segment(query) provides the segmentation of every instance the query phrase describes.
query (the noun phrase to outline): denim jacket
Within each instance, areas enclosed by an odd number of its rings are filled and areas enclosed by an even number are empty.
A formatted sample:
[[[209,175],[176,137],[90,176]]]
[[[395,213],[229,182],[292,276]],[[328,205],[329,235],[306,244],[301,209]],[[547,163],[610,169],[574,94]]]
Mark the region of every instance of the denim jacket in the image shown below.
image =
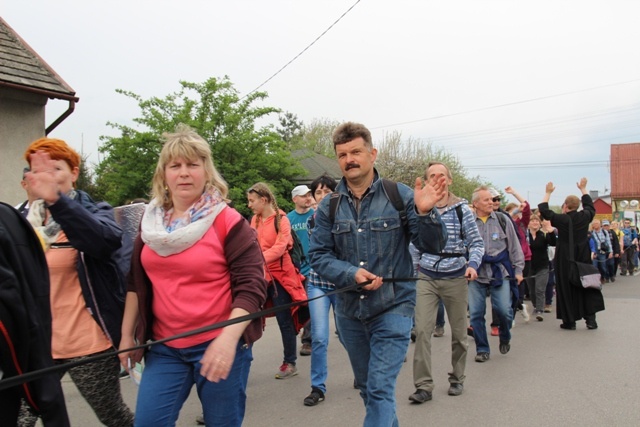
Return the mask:
[[[373,183],[361,199],[359,212],[356,212],[354,201],[343,177],[335,190],[340,196],[333,225],[329,216],[330,196],[323,199],[316,212],[314,229],[311,235],[309,255],[312,268],[325,279],[335,284],[338,289],[354,284],[356,271],[361,268],[384,278],[414,278],[414,269],[409,251],[409,236],[416,247],[422,252],[440,252],[446,243],[446,229],[436,209],[425,215],[418,215],[415,209],[412,190],[404,184],[398,184],[400,195],[404,202],[408,218],[408,230],[403,229],[398,212],[386,196],[376,170]],[[351,291],[338,294],[337,310],[342,315],[353,319],[366,320],[384,312],[391,311],[412,316],[415,304],[415,280],[388,282],[375,291]]]

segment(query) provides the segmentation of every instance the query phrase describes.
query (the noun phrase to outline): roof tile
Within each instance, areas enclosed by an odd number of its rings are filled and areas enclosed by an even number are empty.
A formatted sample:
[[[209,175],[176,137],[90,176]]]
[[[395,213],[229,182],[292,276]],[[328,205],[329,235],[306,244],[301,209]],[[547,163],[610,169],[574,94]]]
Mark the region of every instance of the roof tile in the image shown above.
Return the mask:
[[[4,83],[59,93],[61,98],[75,97],[75,92],[6,22],[0,17],[0,85]]]

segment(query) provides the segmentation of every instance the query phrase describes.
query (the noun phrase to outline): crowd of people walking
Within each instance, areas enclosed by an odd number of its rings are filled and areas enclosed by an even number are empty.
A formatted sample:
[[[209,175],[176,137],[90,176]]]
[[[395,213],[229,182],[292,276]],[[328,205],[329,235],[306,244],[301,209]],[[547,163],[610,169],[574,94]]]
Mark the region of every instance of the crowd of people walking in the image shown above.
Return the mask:
[[[33,426],[39,416],[45,425],[69,425],[58,379],[66,371],[104,426],[173,426],[194,384],[203,407],[199,422],[212,426],[240,426],[248,407],[246,390],[253,358],[252,345],[261,337],[265,324],[262,311],[273,307],[282,343],[282,360],[275,371],[274,379],[285,380],[298,375],[297,356],[310,356],[310,391],[299,403],[312,407],[326,400],[331,311],[340,348],[346,351],[365,410],[364,426],[397,426],[396,383],[412,339],[415,343],[412,365],[415,390],[406,396],[416,406],[431,400],[436,382],[432,368],[431,339],[445,335],[445,315],[451,332],[451,369],[448,375],[448,396],[463,395],[468,351],[475,344],[474,362],[483,363],[493,360],[488,334],[499,336],[498,352],[505,356],[518,341],[512,330],[518,311],[525,321],[544,321],[555,299],[555,313],[563,330],[574,330],[583,318],[587,329],[598,329],[596,314],[605,309],[601,287],[583,287],[576,263],[592,264],[598,268],[601,285],[636,271],[638,234],[627,218],[622,222],[594,219],[595,211],[584,177],[576,185],[582,197],[568,195],[557,213],[548,204],[556,186],[550,181],[536,210],[511,186],[500,192],[487,185],[473,190],[470,202],[452,193],[453,176],[447,164],[430,162],[411,187],[384,179],[374,166],[378,154],[368,129],[360,123],[345,122],[334,131],[333,144],[343,177],[339,182],[326,175],[290,190],[295,209],[288,213],[281,210],[270,184],[258,181],[246,191],[246,202],[253,215],[248,222],[229,204],[227,183],[215,167],[208,142],[184,124],[163,135],[164,144],[153,176],[151,197],[140,220],[138,235],[130,242],[115,221],[112,207],[75,188],[81,157],[63,141],[43,137],[28,147],[22,184],[29,195],[16,217],[3,206],[0,225],[20,223],[26,233],[0,236],[24,242],[33,230],[27,256],[42,267],[37,289],[14,257],[3,257],[3,267],[16,272],[13,286],[21,290],[22,303],[35,306],[30,321],[38,325],[38,337],[31,342],[31,356],[13,360],[13,371],[5,367],[5,349],[20,328],[10,329],[0,347],[4,371],[15,375],[42,367],[61,365],[60,372],[24,386],[1,391],[1,425]],[[145,365],[134,412],[122,400],[118,376],[139,363]],[[7,311],[0,310],[0,320],[11,326],[19,321]],[[488,329],[486,302],[490,300],[492,317]],[[505,194],[516,199],[502,207]],[[37,390],[47,383],[47,393]]]

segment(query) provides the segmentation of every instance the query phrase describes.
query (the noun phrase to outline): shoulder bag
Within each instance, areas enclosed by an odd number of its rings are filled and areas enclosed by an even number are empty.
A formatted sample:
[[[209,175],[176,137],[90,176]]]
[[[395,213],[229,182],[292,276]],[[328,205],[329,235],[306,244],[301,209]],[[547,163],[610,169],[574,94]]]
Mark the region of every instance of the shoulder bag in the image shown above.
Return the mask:
[[[573,235],[573,225],[570,218],[569,227],[569,245],[570,247],[569,258],[572,271],[571,271],[569,276],[573,285],[580,286],[586,289],[589,288],[601,290],[602,286],[600,280],[600,273],[597,267],[590,263],[585,263],[574,260],[575,249]]]

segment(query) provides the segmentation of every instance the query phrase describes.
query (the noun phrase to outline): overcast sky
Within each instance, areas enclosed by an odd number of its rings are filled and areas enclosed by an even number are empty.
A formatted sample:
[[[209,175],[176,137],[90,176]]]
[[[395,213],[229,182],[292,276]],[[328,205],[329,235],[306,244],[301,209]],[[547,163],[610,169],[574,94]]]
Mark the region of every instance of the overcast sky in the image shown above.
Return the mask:
[[[584,175],[589,179],[589,190],[610,190],[609,168],[610,144],[640,142],[640,57],[638,53],[640,1],[493,1],[361,0],[312,46],[260,89],[269,93],[266,104],[291,112],[307,123],[315,118],[359,121],[371,128],[377,141],[387,132],[398,131],[406,138],[423,139],[456,154],[471,175],[479,175],[502,189],[510,184],[534,205],[542,198],[546,182],[553,180],[557,187],[551,204],[560,204],[567,194],[578,194],[575,183]],[[115,92],[118,87],[145,96],[163,96],[178,90],[178,80],[201,82],[208,78],[228,75],[242,95],[255,89],[309,45],[355,4],[357,0],[265,0],[220,2],[204,0],[112,0],[108,2],[0,0],[2,16],[76,92],[80,100],[74,113],[50,135],[66,140],[96,161],[99,136],[115,134],[106,121],[128,124],[140,112],[133,101]],[[52,100],[47,108],[47,125],[67,108],[66,102]]]

